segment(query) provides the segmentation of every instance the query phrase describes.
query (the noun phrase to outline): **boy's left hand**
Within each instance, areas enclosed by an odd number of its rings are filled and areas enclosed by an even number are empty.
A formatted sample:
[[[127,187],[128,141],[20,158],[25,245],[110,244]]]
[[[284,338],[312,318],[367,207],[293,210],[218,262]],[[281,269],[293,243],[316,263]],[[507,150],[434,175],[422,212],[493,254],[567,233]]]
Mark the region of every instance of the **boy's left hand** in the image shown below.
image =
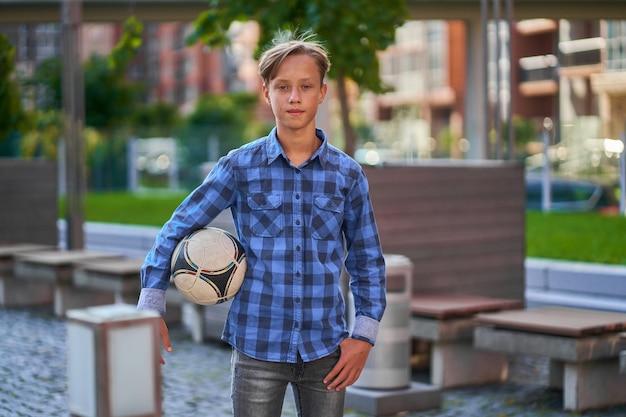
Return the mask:
[[[353,384],[359,377],[364,367],[372,345],[368,342],[351,338],[346,338],[340,344],[340,357],[337,363],[325,378],[323,382],[327,385],[327,389],[339,391]]]

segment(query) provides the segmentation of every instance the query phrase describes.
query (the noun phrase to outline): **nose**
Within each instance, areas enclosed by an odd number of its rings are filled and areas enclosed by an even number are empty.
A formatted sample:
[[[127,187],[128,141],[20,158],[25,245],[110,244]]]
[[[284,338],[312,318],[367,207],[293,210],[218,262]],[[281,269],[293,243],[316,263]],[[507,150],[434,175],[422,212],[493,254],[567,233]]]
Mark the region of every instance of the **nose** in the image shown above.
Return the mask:
[[[297,89],[292,89],[291,94],[289,98],[289,102],[292,103],[299,103],[300,101]]]

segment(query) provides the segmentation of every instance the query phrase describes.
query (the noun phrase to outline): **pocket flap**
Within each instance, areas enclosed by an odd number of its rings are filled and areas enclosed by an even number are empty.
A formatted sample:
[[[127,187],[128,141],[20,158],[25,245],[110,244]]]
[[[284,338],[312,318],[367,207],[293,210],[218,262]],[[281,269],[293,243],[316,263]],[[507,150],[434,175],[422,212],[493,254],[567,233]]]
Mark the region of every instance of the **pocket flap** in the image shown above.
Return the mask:
[[[315,198],[315,205],[321,209],[339,213],[343,211],[343,200],[339,197],[334,197],[320,196]]]
[[[273,194],[257,193],[247,197],[249,207],[254,210],[263,210],[274,209],[279,208],[282,204],[282,196],[277,194]]]

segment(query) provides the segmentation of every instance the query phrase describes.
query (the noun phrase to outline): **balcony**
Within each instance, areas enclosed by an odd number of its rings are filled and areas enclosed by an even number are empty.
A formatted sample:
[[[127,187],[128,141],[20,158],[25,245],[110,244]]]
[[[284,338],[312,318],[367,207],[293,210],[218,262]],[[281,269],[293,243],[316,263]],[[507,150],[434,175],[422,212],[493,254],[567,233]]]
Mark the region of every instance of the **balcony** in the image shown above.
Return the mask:
[[[566,41],[559,42],[559,51],[560,75],[565,76],[588,76],[593,73],[602,72],[602,55],[606,45],[606,40],[597,36],[596,38],[589,38]]]
[[[557,71],[558,60],[553,54],[525,57],[519,59],[519,88],[522,95],[527,97],[553,95],[558,92]]]

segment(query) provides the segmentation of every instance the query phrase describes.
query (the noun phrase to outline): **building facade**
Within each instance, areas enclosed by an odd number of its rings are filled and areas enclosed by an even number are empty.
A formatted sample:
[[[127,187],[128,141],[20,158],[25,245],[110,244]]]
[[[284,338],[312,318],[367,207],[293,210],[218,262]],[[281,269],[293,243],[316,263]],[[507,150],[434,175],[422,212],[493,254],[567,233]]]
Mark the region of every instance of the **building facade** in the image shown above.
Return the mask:
[[[614,141],[624,134],[626,115],[626,21],[533,19],[516,21],[510,26],[507,21],[490,22],[488,26],[487,104],[486,111],[492,133],[497,127],[506,138],[507,116],[516,124],[522,121],[534,129],[535,136],[521,149],[529,155],[541,151],[540,142],[544,120],[549,117],[554,127],[550,133],[557,165],[569,174],[608,169],[608,175],[614,175],[618,153],[604,149],[605,143],[620,148]],[[376,146],[390,158],[413,159],[438,157],[449,158],[463,158],[469,144],[462,136],[466,102],[468,49],[466,25],[463,21],[410,21],[398,30],[396,44],[380,54],[382,79],[393,87],[393,92],[378,96],[364,95],[360,110],[367,120],[373,120],[374,139],[367,146]]]

